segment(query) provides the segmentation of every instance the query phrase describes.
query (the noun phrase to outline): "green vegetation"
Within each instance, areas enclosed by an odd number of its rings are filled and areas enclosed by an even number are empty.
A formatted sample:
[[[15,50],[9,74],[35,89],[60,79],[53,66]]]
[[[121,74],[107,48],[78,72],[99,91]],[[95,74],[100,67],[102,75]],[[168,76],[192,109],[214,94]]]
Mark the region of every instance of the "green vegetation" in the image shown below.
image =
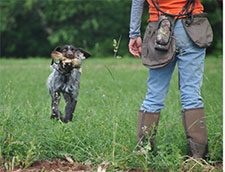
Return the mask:
[[[147,69],[142,66],[140,60],[127,57],[127,51],[131,1],[125,0],[0,0],[0,19],[1,49],[0,56],[5,58],[0,60],[0,165],[7,169],[14,169],[15,165],[24,168],[29,167],[34,161],[70,157],[76,161],[92,165],[95,167],[103,162],[110,162],[109,170],[139,168],[145,170],[149,169],[177,171],[187,170],[201,171],[214,168],[212,164],[222,161],[222,54],[222,13],[221,9],[215,0],[202,1],[214,31],[214,42],[207,52],[212,54],[206,61],[206,68],[202,94],[204,99],[209,133],[209,160],[196,162],[186,158],[187,153],[185,136],[181,118],[180,105],[180,97],[177,80],[177,72],[175,72],[166,101],[166,106],[162,113],[158,133],[156,138],[157,152],[147,152],[143,155],[137,155],[136,148],[137,112],[145,94],[146,89]],[[50,97],[47,90],[46,81],[50,71],[50,60],[40,58],[23,60],[19,59],[5,59],[12,57],[18,58],[31,57],[46,57],[53,48],[63,44],[71,44],[89,50],[93,56],[102,58],[91,58],[85,61],[81,81],[81,86],[79,99],[73,122],[66,124],[50,119]],[[147,24],[148,12],[146,3],[142,24],[142,34]],[[62,103],[61,109],[65,108]]]
[[[172,171],[183,168],[191,168],[196,171],[201,171],[205,168],[205,163],[199,163],[193,165],[186,163],[185,158],[187,153],[185,136],[182,124],[180,108],[180,98],[177,81],[177,72],[175,72],[166,101],[166,107],[162,112],[158,133],[156,138],[157,152],[139,155],[135,152],[136,148],[136,138],[137,114],[141,102],[145,94],[146,89],[147,69],[141,65],[141,61],[129,57],[117,59],[109,56],[109,58],[91,58],[85,61],[81,80],[81,86],[79,99],[73,122],[66,124],[50,119],[50,98],[46,86],[46,80],[50,72],[49,66],[50,60],[36,58],[36,59],[19,60],[13,59],[9,60],[3,59],[0,60],[0,81],[0,163],[6,168],[11,169],[15,166],[28,167],[35,161],[45,159],[65,158],[66,155],[77,161],[96,165],[106,161],[110,163],[109,171],[115,171],[115,169],[123,169],[140,168],[146,170],[147,168],[159,170],[168,169]],[[206,163],[207,165],[217,162],[222,162],[222,59],[211,57],[206,59],[206,63],[205,74],[202,93],[204,100],[208,126],[209,130],[209,154],[210,158]]]
[[[82,47],[91,51],[94,56],[107,56],[112,55],[113,51],[112,46],[112,39],[121,40],[118,55],[121,56],[128,54],[127,48],[129,28],[130,16],[131,0],[0,0],[0,22],[1,46],[1,56],[8,57],[12,57],[47,56],[52,49],[61,44],[73,44],[79,47]],[[222,11],[221,9],[215,0],[205,0],[201,2],[204,4],[205,10],[209,15],[209,19],[214,31],[214,40],[213,44],[208,50],[208,52],[219,54],[222,49]],[[147,24],[148,12],[148,6],[146,2],[142,24],[142,32],[143,34]]]

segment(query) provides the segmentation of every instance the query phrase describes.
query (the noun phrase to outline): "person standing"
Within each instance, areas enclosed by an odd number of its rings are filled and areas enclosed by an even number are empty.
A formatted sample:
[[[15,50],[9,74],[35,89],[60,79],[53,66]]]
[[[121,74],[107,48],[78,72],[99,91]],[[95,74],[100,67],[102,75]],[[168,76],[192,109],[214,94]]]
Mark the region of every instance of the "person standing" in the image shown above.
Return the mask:
[[[139,145],[143,145],[146,139],[150,142],[151,146],[154,147],[154,138],[156,134],[160,116],[160,112],[164,105],[164,101],[168,91],[170,80],[176,64],[178,65],[179,83],[179,87],[181,95],[181,99],[183,122],[189,146],[189,155],[195,158],[205,158],[208,150],[208,138],[207,129],[204,111],[204,104],[200,92],[202,84],[204,71],[204,64],[206,52],[206,48],[211,44],[213,38],[211,27],[205,15],[203,6],[199,0],[147,0],[149,7],[149,22],[145,32],[143,42],[142,41],[140,29],[143,10],[145,0],[132,0],[129,37],[129,51],[133,56],[137,57],[141,56],[143,64],[149,68],[149,74],[147,82],[147,92],[143,102],[138,113],[138,127],[137,136]]]

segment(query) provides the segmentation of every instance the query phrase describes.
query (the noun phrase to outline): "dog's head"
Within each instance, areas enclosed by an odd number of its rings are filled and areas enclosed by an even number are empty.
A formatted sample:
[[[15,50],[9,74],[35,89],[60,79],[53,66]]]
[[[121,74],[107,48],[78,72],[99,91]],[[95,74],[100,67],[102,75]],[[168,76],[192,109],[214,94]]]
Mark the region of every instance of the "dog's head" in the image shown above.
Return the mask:
[[[81,61],[91,56],[88,52],[80,48],[77,48],[72,45],[65,45],[63,46],[59,46],[55,48],[51,55],[53,60],[52,63],[53,65],[53,61],[56,60],[61,60],[62,63],[65,68],[65,63],[66,64],[67,64],[66,66],[71,66],[71,64],[75,66],[77,65],[81,65]]]
[[[61,53],[62,53],[63,56],[69,59],[79,58],[84,59],[85,59],[91,56],[90,53],[89,53],[86,51],[80,48],[77,48],[72,45],[65,45],[63,46],[59,46],[55,48],[55,51],[57,51]]]

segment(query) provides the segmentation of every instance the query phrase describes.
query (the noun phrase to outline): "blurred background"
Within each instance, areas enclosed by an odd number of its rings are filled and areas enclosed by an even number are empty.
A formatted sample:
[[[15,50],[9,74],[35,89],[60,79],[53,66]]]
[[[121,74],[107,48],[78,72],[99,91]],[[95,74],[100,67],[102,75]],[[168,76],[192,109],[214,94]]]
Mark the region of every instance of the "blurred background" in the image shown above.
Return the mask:
[[[112,56],[114,52],[113,40],[119,42],[118,55],[124,56],[129,54],[127,48],[128,40],[131,0],[0,0],[0,23],[1,45],[0,56],[8,58],[11,57],[17,58],[38,57],[49,57],[50,52],[58,45],[71,44],[89,50],[93,56]],[[202,2],[205,8],[205,12],[209,13],[209,17],[214,33],[214,41],[211,47],[207,49],[208,53],[222,58],[222,7],[218,1],[212,0],[204,0]],[[146,2],[142,24],[142,35],[147,24],[148,14],[148,6]]]

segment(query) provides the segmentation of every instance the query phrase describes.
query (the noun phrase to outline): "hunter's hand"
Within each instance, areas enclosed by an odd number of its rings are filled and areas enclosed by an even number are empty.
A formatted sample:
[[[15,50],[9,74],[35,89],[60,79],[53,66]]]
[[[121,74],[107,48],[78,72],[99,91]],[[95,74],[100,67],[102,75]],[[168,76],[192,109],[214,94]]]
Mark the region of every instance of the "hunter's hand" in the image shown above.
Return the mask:
[[[128,47],[129,47],[129,52],[135,57],[140,57],[141,53],[142,40],[141,37],[136,37],[138,38],[132,38],[130,39]]]

